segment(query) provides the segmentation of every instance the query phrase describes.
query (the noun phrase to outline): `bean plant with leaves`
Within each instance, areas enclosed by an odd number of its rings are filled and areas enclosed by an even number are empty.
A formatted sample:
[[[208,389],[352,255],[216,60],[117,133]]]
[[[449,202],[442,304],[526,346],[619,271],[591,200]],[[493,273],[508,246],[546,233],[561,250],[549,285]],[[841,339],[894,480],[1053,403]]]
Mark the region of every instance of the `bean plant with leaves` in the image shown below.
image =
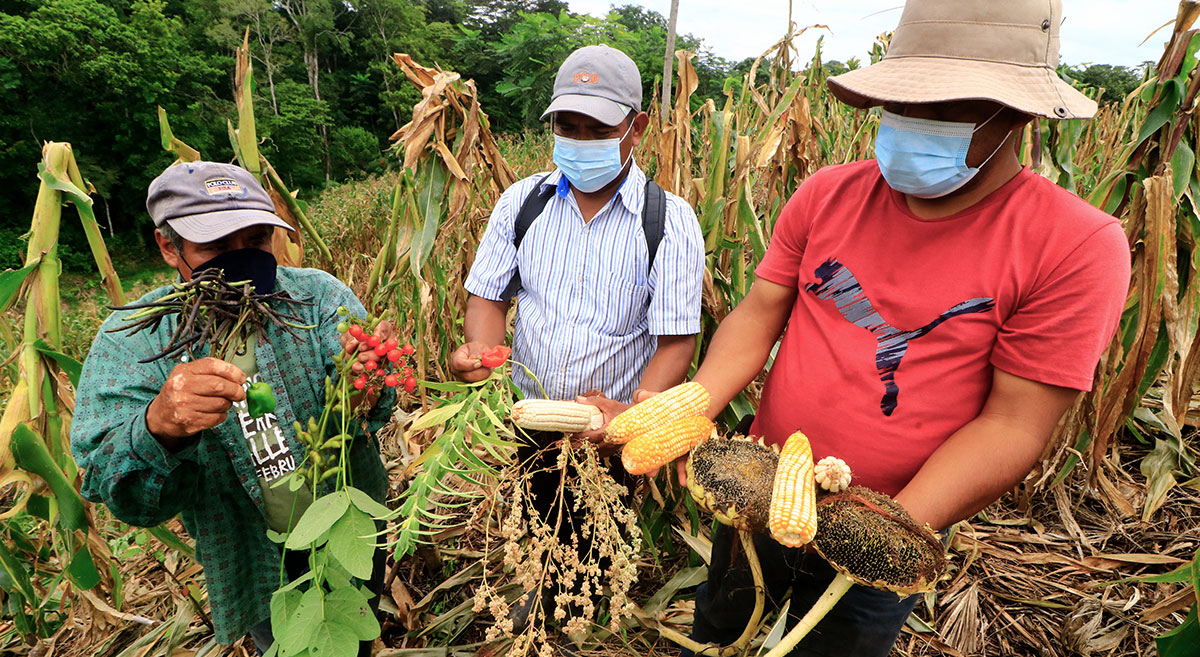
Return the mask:
[[[364,439],[359,429],[363,417],[384,387],[400,388],[413,393],[416,383],[409,360],[414,347],[380,340],[372,335],[379,319],[358,320],[341,307],[337,312],[347,318],[337,326],[339,333],[349,333],[356,339],[365,338],[380,360],[369,361],[361,373],[354,370],[355,359],[339,354],[332,357],[338,376],[325,378],[325,406],[319,418],[310,418],[305,426],[296,421],[294,428],[307,453],[299,468],[276,485],[285,485],[293,492],[333,489],[315,500],[304,512],[289,533],[271,535],[288,550],[309,550],[308,572],[283,585],[285,571],[281,557],[281,586],[274,594],[270,603],[272,632],[277,639],[267,652],[268,657],[354,657],[360,641],[374,641],[382,630],[368,601],[374,594],[361,585],[373,576],[378,524],[392,515],[388,508],[351,484],[347,455],[355,440]]]

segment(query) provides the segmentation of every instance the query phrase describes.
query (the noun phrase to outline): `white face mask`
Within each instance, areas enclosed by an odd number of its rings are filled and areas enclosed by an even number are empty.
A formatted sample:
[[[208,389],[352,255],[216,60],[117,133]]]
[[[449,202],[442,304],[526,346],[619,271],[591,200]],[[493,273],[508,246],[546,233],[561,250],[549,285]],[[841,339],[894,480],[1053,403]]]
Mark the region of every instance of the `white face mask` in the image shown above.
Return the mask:
[[[626,133],[619,138],[595,140],[580,140],[554,135],[555,144],[553,160],[574,187],[584,193],[594,192],[604,187],[611,182],[620,174],[629,158],[622,160],[620,153],[620,144],[631,131],[634,123],[632,119]]]
[[[905,117],[883,110],[880,127],[875,141],[875,153],[882,175],[890,187],[904,194],[927,199],[943,197],[960,189],[973,179],[1007,141],[1002,141],[987,159],[977,167],[968,167],[965,162],[974,134],[1002,112],[1002,108],[978,126],[972,123],[952,122]]]

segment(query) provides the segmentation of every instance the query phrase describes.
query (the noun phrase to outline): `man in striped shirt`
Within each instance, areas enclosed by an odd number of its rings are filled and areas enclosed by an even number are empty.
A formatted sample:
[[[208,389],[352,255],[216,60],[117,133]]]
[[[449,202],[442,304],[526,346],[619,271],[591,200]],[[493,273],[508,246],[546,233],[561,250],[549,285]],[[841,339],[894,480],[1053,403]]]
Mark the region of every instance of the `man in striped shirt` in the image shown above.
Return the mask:
[[[648,180],[631,155],[648,126],[648,115],[641,111],[642,89],[639,71],[628,55],[607,46],[587,46],[572,53],[558,70],[551,104],[542,116],[553,121],[556,170],[523,179],[504,192],[492,213],[465,286],[470,295],[464,326],[466,342],[451,358],[450,370],[463,381],[477,381],[491,374],[478,357],[483,351],[506,340],[506,314],[511,300],[504,295],[516,271],[520,280],[512,357],[528,366],[539,382],[533,380],[520,368],[514,369],[514,381],[528,398],[574,399],[588,391],[600,391],[602,397],[588,397],[610,418],[634,400],[681,382],[687,374],[698,331],[705,247],[694,211],[680,198],[668,193],[662,239],[651,264],[642,218]],[[544,208],[516,247],[515,220],[534,187],[550,194]]]

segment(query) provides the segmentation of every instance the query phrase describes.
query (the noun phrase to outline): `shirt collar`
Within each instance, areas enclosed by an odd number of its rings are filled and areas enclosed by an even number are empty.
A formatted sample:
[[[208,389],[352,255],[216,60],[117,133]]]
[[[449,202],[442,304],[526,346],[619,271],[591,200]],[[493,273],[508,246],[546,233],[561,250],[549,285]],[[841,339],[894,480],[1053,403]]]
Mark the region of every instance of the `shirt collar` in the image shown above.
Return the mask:
[[[637,163],[635,158],[631,158],[631,165],[628,173],[617,190],[616,195],[626,210],[635,215],[640,215],[644,204],[646,176]],[[556,169],[544,178],[540,184],[543,189],[547,186],[555,186],[558,198],[565,198],[570,189],[568,181],[560,169]]]

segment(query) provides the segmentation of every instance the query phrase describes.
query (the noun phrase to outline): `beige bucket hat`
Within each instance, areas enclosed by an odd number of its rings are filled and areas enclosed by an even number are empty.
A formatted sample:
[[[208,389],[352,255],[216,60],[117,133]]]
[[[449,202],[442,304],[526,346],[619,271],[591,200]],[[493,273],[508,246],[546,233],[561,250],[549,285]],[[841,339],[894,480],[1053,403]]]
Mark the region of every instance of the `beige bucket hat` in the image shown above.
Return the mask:
[[[1097,104],[1059,78],[1056,72],[1059,60],[1059,29],[1062,17],[1061,0],[908,0],[884,59],[868,67],[851,71],[828,79],[829,90],[840,100],[859,109],[887,103],[927,103],[965,100],[991,100],[1032,115],[1055,119],[1089,118],[1097,112]]]

